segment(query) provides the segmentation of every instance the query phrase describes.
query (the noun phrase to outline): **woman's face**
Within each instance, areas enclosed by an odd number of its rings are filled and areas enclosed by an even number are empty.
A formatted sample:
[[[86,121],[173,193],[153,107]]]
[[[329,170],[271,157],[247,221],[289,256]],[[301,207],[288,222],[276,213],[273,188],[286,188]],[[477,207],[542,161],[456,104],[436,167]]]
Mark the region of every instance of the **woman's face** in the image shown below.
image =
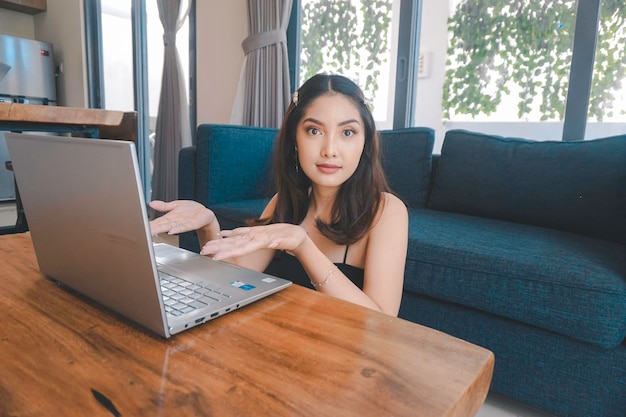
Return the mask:
[[[355,104],[342,94],[330,93],[321,96],[312,101],[304,112],[303,116],[297,126],[296,139],[300,167],[312,182],[314,186],[323,187],[337,188],[352,176],[358,166],[365,142],[365,127],[359,111]]]

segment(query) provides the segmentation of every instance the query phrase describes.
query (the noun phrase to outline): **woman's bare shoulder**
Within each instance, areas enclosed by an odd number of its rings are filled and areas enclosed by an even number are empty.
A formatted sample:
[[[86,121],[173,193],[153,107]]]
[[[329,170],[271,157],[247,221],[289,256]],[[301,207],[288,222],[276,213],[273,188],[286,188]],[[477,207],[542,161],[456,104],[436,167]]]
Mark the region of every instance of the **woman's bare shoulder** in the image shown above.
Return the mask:
[[[404,202],[400,198],[393,194],[388,192],[383,192],[384,201],[383,208],[383,212],[388,210],[395,213],[402,212],[407,212],[407,208]]]
[[[374,223],[374,229],[379,229],[391,225],[401,225],[408,222],[408,211],[404,202],[394,194],[387,192],[383,192],[383,203],[380,207]]]

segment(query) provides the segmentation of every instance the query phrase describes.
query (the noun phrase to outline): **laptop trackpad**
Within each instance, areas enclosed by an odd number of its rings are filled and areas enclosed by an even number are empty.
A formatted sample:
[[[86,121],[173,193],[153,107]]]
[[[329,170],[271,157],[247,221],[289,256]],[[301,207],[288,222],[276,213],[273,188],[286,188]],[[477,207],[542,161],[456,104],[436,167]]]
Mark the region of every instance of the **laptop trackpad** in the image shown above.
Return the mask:
[[[201,256],[199,254],[166,244],[159,243],[154,245],[154,250],[155,256],[157,263],[170,265],[181,262],[186,261],[190,259],[197,258]]]

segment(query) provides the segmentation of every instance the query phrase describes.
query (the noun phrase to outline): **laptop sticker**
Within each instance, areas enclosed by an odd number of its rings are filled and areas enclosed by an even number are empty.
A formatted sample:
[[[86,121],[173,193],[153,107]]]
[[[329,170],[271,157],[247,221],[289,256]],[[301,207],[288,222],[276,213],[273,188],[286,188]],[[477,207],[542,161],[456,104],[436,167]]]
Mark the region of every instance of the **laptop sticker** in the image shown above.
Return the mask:
[[[229,284],[240,289],[248,291],[253,289],[256,288],[254,285],[244,283],[240,281],[233,281]]]

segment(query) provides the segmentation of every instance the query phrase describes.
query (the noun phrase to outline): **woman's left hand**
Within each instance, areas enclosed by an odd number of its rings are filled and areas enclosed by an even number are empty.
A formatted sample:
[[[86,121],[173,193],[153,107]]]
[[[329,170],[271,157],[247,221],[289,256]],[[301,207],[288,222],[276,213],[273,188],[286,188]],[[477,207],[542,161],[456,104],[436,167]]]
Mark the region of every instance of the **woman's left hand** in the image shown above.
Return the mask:
[[[291,251],[295,251],[308,237],[306,232],[301,226],[283,223],[262,226],[246,227],[237,228],[232,230],[225,230],[221,232],[222,239],[217,239],[207,242],[201,250],[201,255],[208,255],[217,260],[247,255],[261,249],[271,249]]]

